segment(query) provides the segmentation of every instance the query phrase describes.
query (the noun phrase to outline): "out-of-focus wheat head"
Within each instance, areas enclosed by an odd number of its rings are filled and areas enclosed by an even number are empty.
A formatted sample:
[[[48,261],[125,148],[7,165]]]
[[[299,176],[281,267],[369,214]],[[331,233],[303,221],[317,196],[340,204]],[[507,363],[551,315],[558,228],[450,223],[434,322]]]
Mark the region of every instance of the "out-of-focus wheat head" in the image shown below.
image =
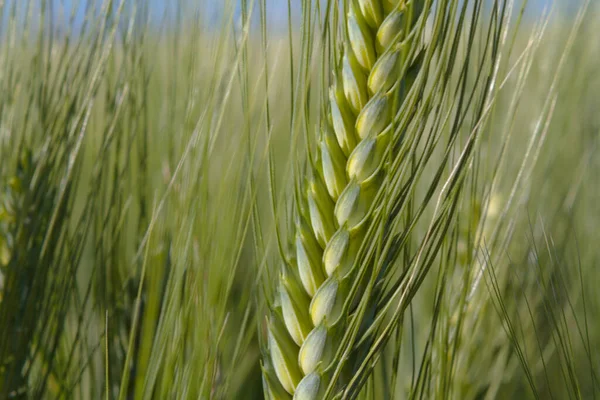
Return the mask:
[[[486,366],[486,371],[495,371],[505,363],[506,349],[502,347],[504,332],[492,323],[496,322],[493,305],[490,301],[489,293],[486,289],[485,278],[487,244],[493,236],[504,200],[502,195],[493,192],[487,201],[483,203],[478,200],[465,209],[465,217],[468,221],[462,228],[458,237],[456,266],[454,288],[450,301],[452,312],[448,322],[448,329],[441,332],[450,332],[449,337],[438,340],[461,344],[455,356],[453,380],[450,393],[451,398],[490,398],[495,392],[485,380],[478,379],[482,364]],[[437,359],[448,358],[448,348],[435,349]],[[477,350],[483,347],[490,348],[489,354],[483,355]],[[440,383],[442,375],[438,374],[438,391],[442,387]],[[462,294],[466,297],[461,300]]]
[[[356,277],[354,265],[369,221],[369,213],[385,172],[383,160],[392,134],[392,118],[412,84],[420,65],[419,57],[407,57],[416,53],[410,46],[415,46],[411,29],[422,12],[424,0],[395,1],[385,0],[360,0],[351,2],[346,18],[347,35],[340,65],[334,69],[327,118],[318,135],[318,156],[309,163],[301,191],[296,200],[294,255],[282,263],[278,289],[268,321],[268,354],[265,358],[263,370],[265,391],[270,398],[316,399],[322,397],[328,384],[328,373],[336,363],[335,354],[345,325],[345,315],[351,302],[348,293]]]
[[[0,190],[0,301],[2,301],[2,291],[7,268],[13,255],[16,240],[15,235],[17,219],[17,213],[23,208],[22,201],[23,203],[24,190],[31,178],[32,169],[31,162],[31,154],[29,153],[19,161],[17,170],[14,176],[9,177],[4,185]]]

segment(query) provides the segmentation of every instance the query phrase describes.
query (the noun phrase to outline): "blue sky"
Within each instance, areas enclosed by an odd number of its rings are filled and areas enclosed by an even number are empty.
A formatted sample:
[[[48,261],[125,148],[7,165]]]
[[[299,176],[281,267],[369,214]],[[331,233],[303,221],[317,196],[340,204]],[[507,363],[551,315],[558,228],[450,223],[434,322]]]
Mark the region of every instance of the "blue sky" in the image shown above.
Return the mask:
[[[272,17],[278,19],[285,19],[287,14],[287,0],[267,0],[267,4],[268,10]],[[176,4],[177,0],[147,0],[150,5],[152,13],[159,20],[168,4]],[[545,5],[550,4],[552,0],[529,0],[529,8],[531,11],[536,10],[541,10]],[[214,5],[216,8],[226,0],[204,0],[205,3]],[[75,0],[54,0],[59,3],[61,2],[69,8],[77,1]],[[291,0],[292,4],[299,9],[300,0]],[[577,3],[577,0],[555,0],[559,5],[562,1],[566,1],[572,3]]]
[[[284,20],[287,16],[287,0],[266,0],[268,13],[272,19]],[[173,6],[179,2],[176,0],[146,0],[150,6],[151,12],[153,19],[160,20],[164,13],[167,7],[175,7]],[[210,8],[218,9],[226,0],[196,0],[198,3],[203,2]],[[54,0],[56,4],[63,4],[67,9],[71,9],[73,5],[78,3],[78,0]],[[291,0],[293,7],[300,11],[300,0]],[[80,11],[83,16],[83,7],[79,7],[82,9]],[[115,4],[119,2],[119,0],[115,0]],[[79,1],[80,4],[86,1]],[[258,5],[258,0],[254,3]],[[12,0],[16,2],[21,0]],[[97,0],[95,1],[99,2],[102,0]],[[190,3],[189,0],[186,2]]]
[[[271,27],[279,22],[285,26],[287,15],[287,0],[266,0],[270,23]],[[170,6],[172,8],[180,1],[176,0],[144,0],[149,4],[152,20],[156,23],[160,22],[163,18],[165,9]],[[551,4],[553,0],[529,0],[528,10],[531,15],[540,12],[544,6]],[[185,0],[184,3],[193,3],[197,2],[205,4],[217,14],[216,12],[226,0]],[[57,5],[61,4],[69,10],[76,4],[86,3],[86,0],[51,0],[55,5],[55,13],[58,9]],[[554,0],[554,3],[560,5],[571,5],[579,3],[581,0]],[[294,8],[294,15],[299,15],[301,0],[290,0]],[[80,21],[83,17],[84,11],[84,7],[80,5],[79,16]],[[208,21],[212,20],[218,23],[219,17],[212,18],[208,14]],[[25,3],[23,0],[12,0],[12,2],[20,2]],[[96,4],[101,2],[101,0],[93,0]],[[120,0],[115,0],[116,4]],[[240,0],[235,0],[237,4]],[[255,4],[260,3],[255,0]],[[7,1],[10,5],[11,0]]]

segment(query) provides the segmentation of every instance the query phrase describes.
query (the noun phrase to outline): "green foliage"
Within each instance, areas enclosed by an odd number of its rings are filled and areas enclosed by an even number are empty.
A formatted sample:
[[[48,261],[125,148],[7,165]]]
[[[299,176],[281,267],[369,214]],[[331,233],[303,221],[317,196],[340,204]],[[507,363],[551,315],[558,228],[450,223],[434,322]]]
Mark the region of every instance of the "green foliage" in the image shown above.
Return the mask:
[[[408,2],[416,25],[396,37],[381,32],[371,50],[358,43],[399,3],[364,1],[288,1],[289,13],[283,27],[272,22],[271,1],[225,0],[213,14],[206,2],[179,0],[157,21],[147,0],[83,0],[65,7],[61,0],[0,1],[0,398],[289,398],[272,359],[260,352],[269,347],[301,347],[291,340],[279,306],[289,298],[316,310],[282,259],[294,263],[287,243],[294,243],[298,213],[311,230],[322,220],[311,214],[305,182],[325,178],[322,194],[338,200],[350,178],[365,178],[356,171],[337,168],[346,162],[352,149],[332,148],[330,124],[356,117],[381,86],[397,95],[385,142],[359,164],[380,170],[375,191],[361,210],[368,214],[351,266],[353,278],[338,286],[346,299],[334,310],[343,314],[343,329],[336,330],[323,394],[344,398],[477,399],[510,398],[595,398],[600,389],[598,370],[600,298],[597,294],[600,199],[598,142],[600,129],[600,43],[596,40],[600,9],[588,0],[572,13],[562,13],[560,0],[544,14],[519,1],[489,0]],[[330,120],[329,88],[341,78],[348,108],[339,121]],[[372,58],[383,54],[390,45],[409,61],[393,74]],[[333,212],[315,239],[328,242],[341,225]],[[315,315],[298,323],[295,339],[309,335]],[[365,17],[354,27],[345,20],[351,9]],[[308,393],[317,380],[312,369],[301,389]],[[381,72],[367,79],[365,66]],[[289,371],[304,375],[293,359]],[[359,57],[343,59],[350,49]],[[324,169],[323,150],[331,162]],[[410,7],[422,5],[422,14]]]

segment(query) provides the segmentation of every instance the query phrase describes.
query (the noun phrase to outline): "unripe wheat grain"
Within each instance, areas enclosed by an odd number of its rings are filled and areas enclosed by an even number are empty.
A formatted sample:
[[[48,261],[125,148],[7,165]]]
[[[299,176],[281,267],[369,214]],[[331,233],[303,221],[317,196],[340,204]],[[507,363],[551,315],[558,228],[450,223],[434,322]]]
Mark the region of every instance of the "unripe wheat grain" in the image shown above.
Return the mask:
[[[333,359],[344,324],[342,314],[354,276],[353,266],[364,237],[370,210],[384,174],[383,161],[384,154],[391,141],[393,116],[412,82],[411,77],[400,75],[407,63],[411,44],[410,31],[423,7],[423,1],[358,0],[352,2],[346,17],[348,35],[344,46],[340,71],[334,70],[334,80],[329,91],[328,119],[320,131],[319,148],[320,157],[310,166],[304,183],[302,204],[297,204],[293,266],[282,266],[276,304],[268,323],[268,358],[263,369],[266,396],[277,398],[313,399],[322,397],[327,384],[327,373],[335,363]],[[411,70],[419,68],[416,61]]]

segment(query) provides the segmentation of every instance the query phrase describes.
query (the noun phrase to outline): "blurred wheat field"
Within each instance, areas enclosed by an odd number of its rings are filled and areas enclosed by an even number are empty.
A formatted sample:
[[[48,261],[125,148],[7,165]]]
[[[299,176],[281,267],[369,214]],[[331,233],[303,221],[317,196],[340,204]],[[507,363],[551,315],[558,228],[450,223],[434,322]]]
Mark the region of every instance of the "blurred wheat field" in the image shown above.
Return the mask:
[[[114,399],[251,399],[268,398],[268,313],[278,306],[276,284],[294,232],[298,193],[312,163],[330,87],[344,40],[344,12],[354,1],[290,1],[284,6],[263,0],[187,1],[170,2],[158,19],[149,0],[0,1],[0,398]],[[599,390],[600,308],[599,283],[600,159],[598,148],[600,128],[600,8],[591,0],[576,6],[556,1],[545,8],[524,1],[500,0],[424,1],[429,12],[421,29],[423,43],[435,42],[435,14],[446,10],[446,41],[440,40],[423,75],[422,98],[402,112],[425,112],[420,121],[406,120],[424,139],[389,156],[386,167],[409,160],[382,197],[395,195],[406,202],[390,205],[390,222],[380,230],[410,232],[393,242],[394,256],[386,258],[385,280],[373,284],[382,294],[374,308],[390,305],[375,318],[354,322],[364,337],[356,345],[365,355],[336,398],[387,399],[595,399]]]

